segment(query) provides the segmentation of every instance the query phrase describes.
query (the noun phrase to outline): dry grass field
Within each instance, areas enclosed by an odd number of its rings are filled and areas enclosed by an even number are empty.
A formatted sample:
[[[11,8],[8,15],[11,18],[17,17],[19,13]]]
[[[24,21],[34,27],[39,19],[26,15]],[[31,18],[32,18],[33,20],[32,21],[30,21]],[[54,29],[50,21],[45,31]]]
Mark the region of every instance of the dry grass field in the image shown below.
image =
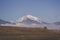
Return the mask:
[[[41,28],[34,28],[22,27],[14,27],[4,26],[0,26],[0,40],[60,40],[60,31],[58,30],[52,30]]]

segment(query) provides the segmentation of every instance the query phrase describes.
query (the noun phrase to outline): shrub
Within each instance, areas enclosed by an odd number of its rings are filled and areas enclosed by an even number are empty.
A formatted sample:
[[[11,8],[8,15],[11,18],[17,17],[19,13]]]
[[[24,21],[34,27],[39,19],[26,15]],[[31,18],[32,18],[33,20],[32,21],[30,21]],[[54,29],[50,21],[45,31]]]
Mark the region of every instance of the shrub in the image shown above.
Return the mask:
[[[44,28],[45,29],[47,29],[46,25]]]

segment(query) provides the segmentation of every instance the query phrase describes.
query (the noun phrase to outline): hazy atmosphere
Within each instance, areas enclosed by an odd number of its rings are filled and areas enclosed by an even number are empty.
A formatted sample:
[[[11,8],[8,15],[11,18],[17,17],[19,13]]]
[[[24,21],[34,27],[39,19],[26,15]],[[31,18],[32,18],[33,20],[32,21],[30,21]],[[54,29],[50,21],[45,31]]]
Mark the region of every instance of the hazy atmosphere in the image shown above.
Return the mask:
[[[53,22],[60,21],[60,0],[0,0],[0,19],[3,19],[9,21],[13,20],[14,21],[18,18],[22,16],[30,14],[31,15],[36,16],[41,18],[46,22]]]
[[[60,40],[60,0],[0,0],[0,40]]]

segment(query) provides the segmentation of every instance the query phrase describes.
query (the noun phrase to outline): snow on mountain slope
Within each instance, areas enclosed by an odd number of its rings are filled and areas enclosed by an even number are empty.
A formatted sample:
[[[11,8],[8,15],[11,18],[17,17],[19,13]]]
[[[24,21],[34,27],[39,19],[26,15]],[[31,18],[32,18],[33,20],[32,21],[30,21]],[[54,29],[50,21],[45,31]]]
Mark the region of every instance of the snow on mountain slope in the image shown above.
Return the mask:
[[[8,21],[6,21],[2,19],[0,19],[0,25],[3,26],[13,26],[14,24],[14,27],[16,23]]]
[[[35,16],[29,15],[25,15],[27,16],[24,16],[20,18],[19,17],[16,21],[17,23],[15,24],[19,25],[23,24],[21,25],[26,25],[33,26],[31,25],[35,26],[39,26],[43,27],[47,25],[49,23],[47,23],[43,21],[42,20],[42,19]]]
[[[37,17],[31,15],[27,15],[25,16],[24,16],[20,18],[17,19],[17,22],[22,22],[24,20],[29,19],[34,20],[39,22],[41,19]]]
[[[16,25],[19,26],[32,27],[47,27],[49,29],[59,29],[60,27],[55,25],[56,24],[51,23],[47,23],[43,21],[42,20],[42,19],[31,15],[28,15],[24,16],[20,18],[17,19],[17,21]]]
[[[27,18],[29,18],[36,21],[40,21],[41,19],[37,17],[31,15],[27,15]]]
[[[7,24],[5,23],[11,24],[11,22],[0,19],[0,24]]]
[[[41,19],[37,17],[31,15],[27,15],[22,17],[17,19],[17,22],[20,23],[37,23],[37,24],[41,22]]]
[[[26,15],[26,16],[21,17],[16,20],[16,22],[11,22],[0,19],[0,25],[7,26],[16,26],[21,27],[19,26],[24,27],[47,27],[49,29],[58,29],[59,31],[60,27],[60,22],[48,23],[43,21],[42,19],[35,16],[30,15]]]

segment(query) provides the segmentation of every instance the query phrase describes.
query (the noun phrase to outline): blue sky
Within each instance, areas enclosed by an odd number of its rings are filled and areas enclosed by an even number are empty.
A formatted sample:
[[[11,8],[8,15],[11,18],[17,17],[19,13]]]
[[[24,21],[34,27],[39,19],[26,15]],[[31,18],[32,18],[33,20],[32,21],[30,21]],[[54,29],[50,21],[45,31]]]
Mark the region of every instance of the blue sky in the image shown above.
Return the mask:
[[[60,21],[60,0],[0,0],[0,19],[3,19],[9,21],[13,20],[14,21],[18,18],[25,15],[29,15],[28,14],[36,16],[41,18],[42,19],[44,20],[42,21],[51,22]]]

